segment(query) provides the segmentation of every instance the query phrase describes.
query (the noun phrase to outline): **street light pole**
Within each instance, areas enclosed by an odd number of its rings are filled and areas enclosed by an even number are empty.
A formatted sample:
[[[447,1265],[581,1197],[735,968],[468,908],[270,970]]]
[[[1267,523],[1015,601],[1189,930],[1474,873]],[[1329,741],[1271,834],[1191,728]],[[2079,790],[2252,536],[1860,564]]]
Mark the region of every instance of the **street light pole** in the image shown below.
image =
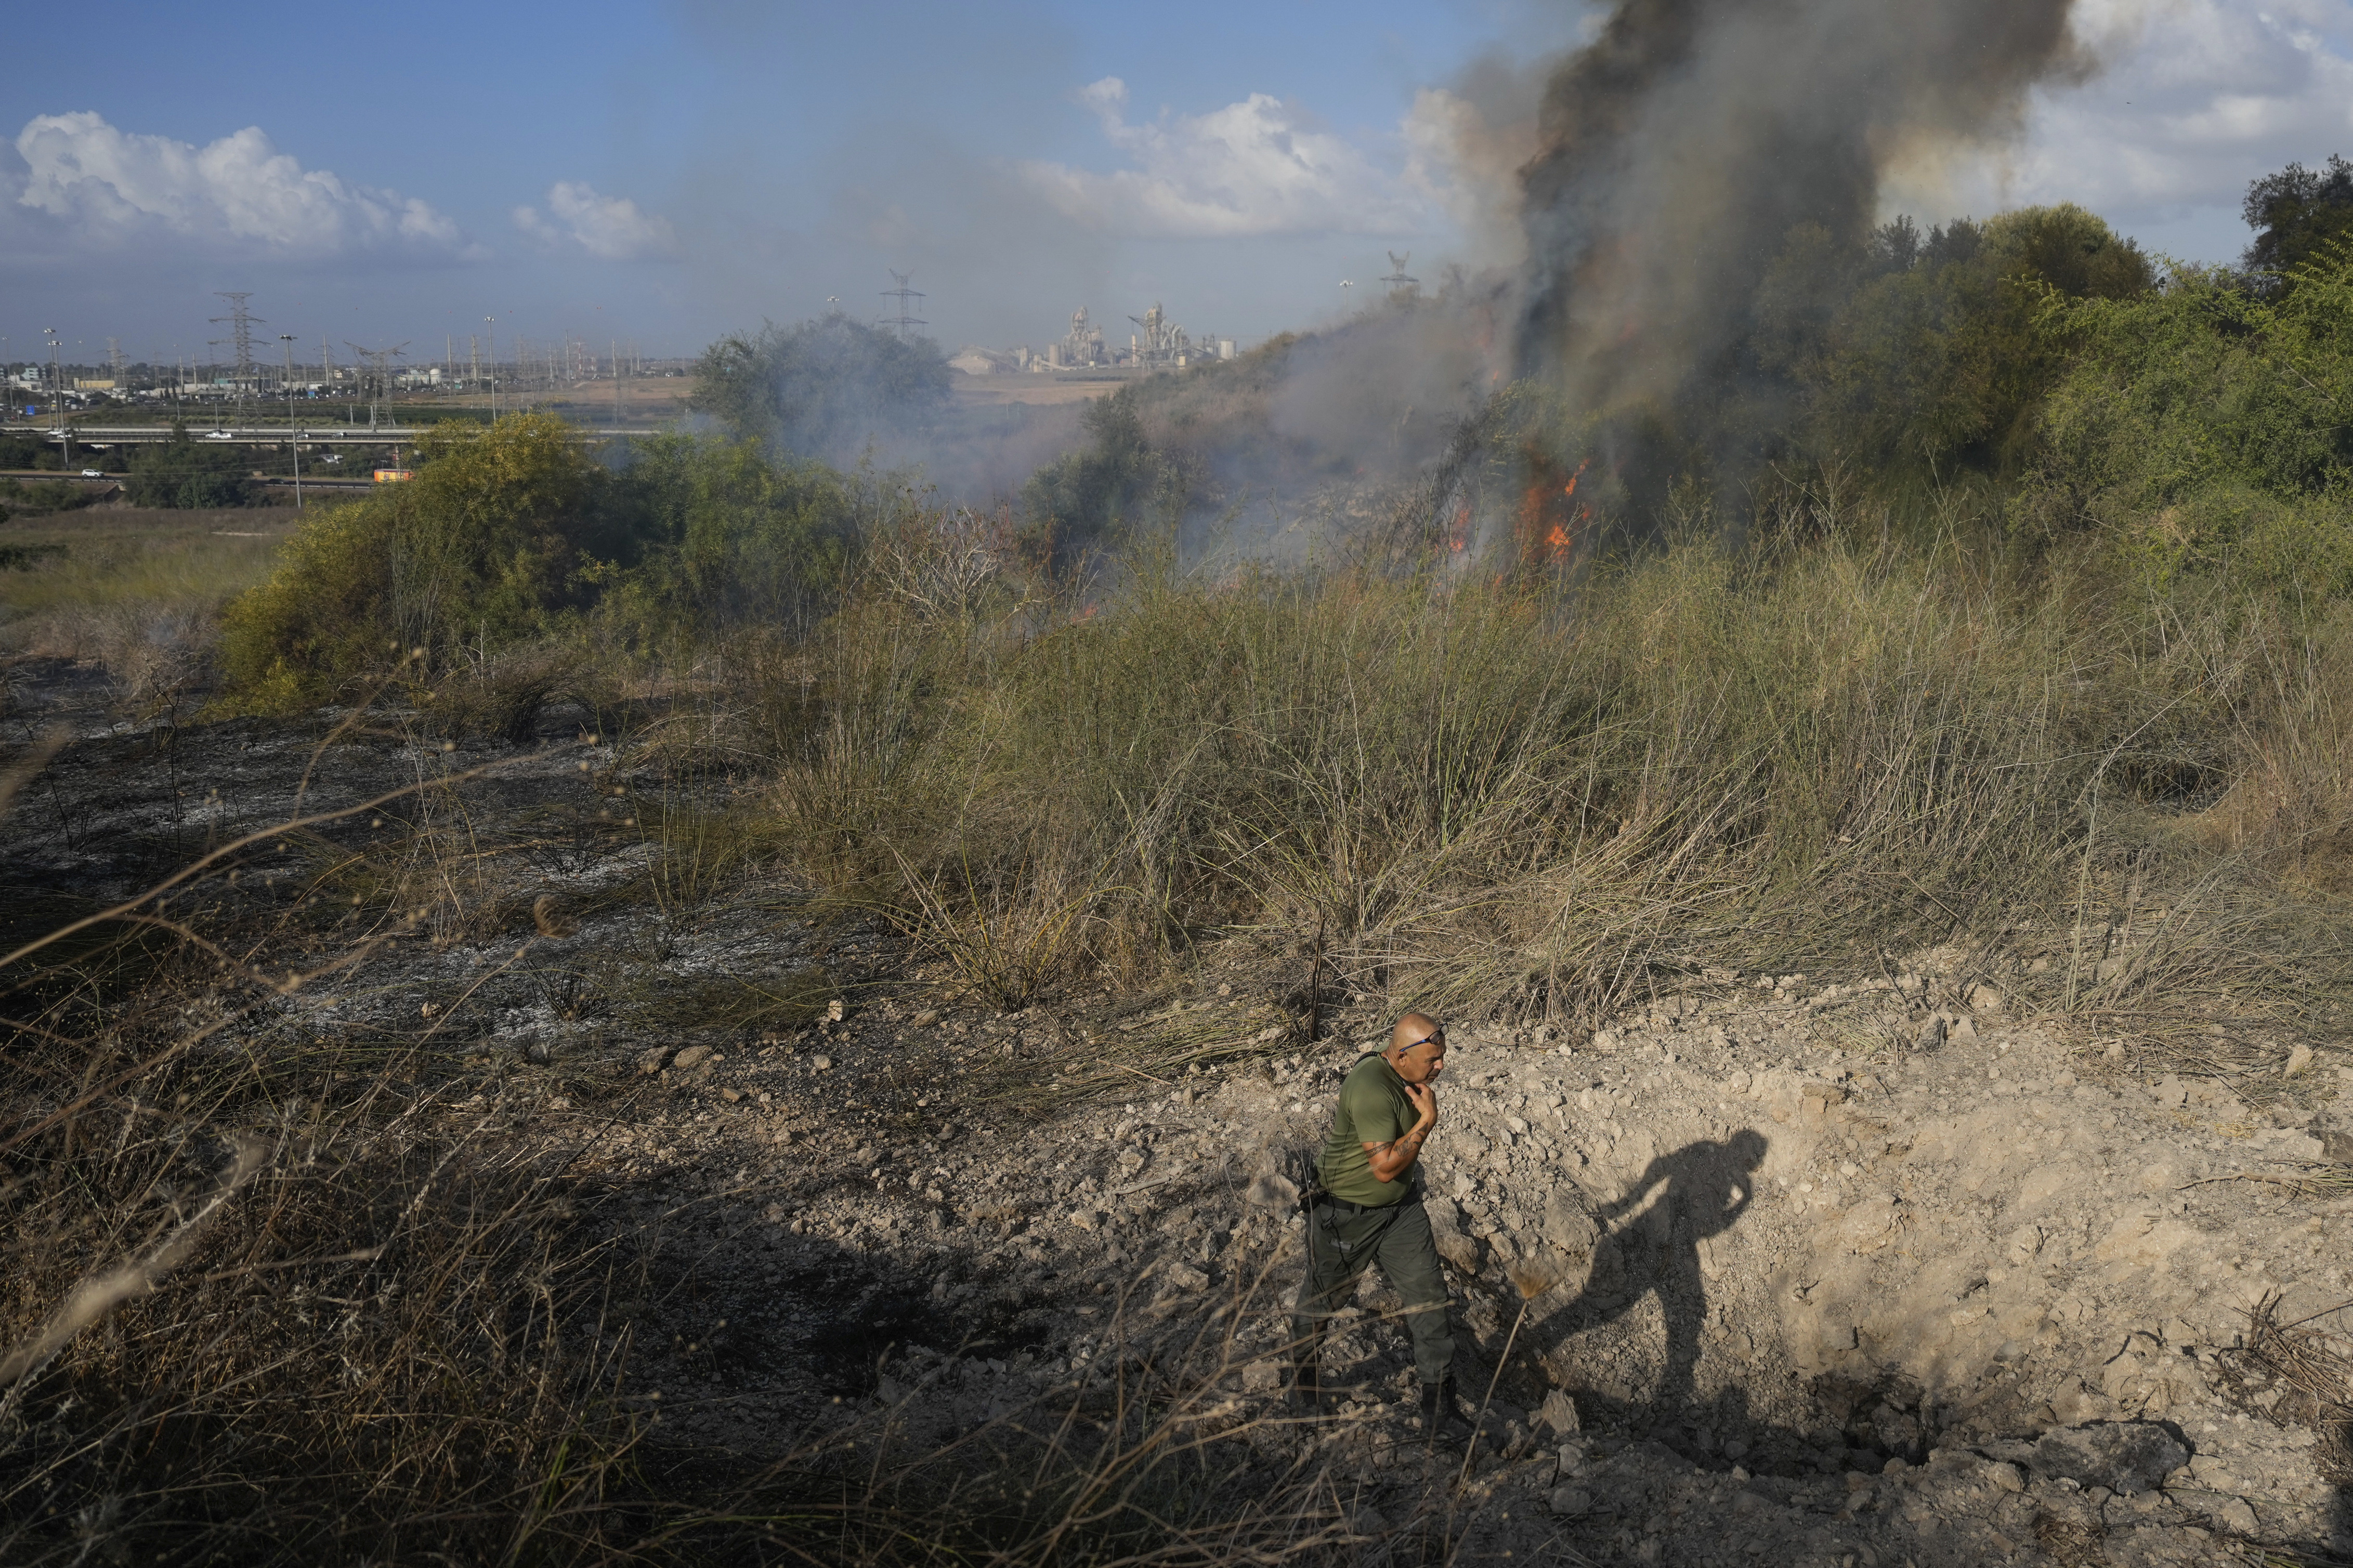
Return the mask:
[[[291,346],[294,339],[291,333],[282,333],[279,335],[283,345],[286,363],[286,396],[288,410],[290,441],[298,510],[301,510],[303,506],[300,464],[299,432],[295,427],[293,409]]]
[[[495,316],[485,316],[489,354],[489,369],[488,377],[491,395],[491,409],[493,425],[497,418],[496,395]]]
[[[62,373],[59,359],[59,343],[55,328],[47,328],[43,330],[47,338],[51,362],[52,407],[55,430],[62,447],[62,467],[69,471],[72,467],[69,436],[63,402]]]

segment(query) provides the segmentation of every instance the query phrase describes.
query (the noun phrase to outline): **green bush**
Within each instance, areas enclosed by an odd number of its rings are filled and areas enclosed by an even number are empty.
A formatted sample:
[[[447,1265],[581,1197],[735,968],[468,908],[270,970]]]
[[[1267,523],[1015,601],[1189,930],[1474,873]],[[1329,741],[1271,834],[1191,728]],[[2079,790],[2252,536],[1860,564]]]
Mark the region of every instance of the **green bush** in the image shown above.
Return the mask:
[[[1026,484],[1022,500],[1035,552],[1058,569],[1071,565],[1090,552],[1117,541],[1125,528],[1155,501],[1166,504],[1175,491],[1175,468],[1146,441],[1136,389],[1132,384],[1090,403],[1081,416],[1085,445],[1039,469]]]
[[[414,647],[437,665],[470,649],[475,657],[553,632],[593,596],[585,568],[632,550],[627,518],[616,515],[609,476],[579,449],[568,426],[552,416],[511,416],[480,437],[444,428],[427,438],[415,480],[383,487],[359,500],[315,511],[289,540],[270,581],[236,601],[226,615],[221,658],[236,706],[284,711],[325,701]]]
[[[290,540],[272,579],[236,602],[227,614],[221,658],[235,708],[284,711],[325,701],[422,648],[422,670],[439,670],[462,658],[479,671],[520,645],[596,634],[606,656],[690,652],[698,641],[741,624],[797,631],[829,612],[846,588],[858,560],[860,502],[839,475],[818,465],[770,465],[751,445],[664,437],[639,445],[611,470],[584,453],[572,428],[553,416],[512,415],[490,427],[446,424],[426,438],[415,480],[380,488],[361,500],[315,510]]]
[[[697,363],[691,407],[717,417],[733,437],[808,458],[851,464],[870,441],[918,430],[948,403],[953,376],[939,348],[928,340],[908,340],[836,313],[786,328],[770,325],[755,335],[732,334],[709,346]]]
[[[124,494],[131,504],[145,507],[190,510],[263,505],[268,502],[267,488],[251,477],[254,461],[251,452],[229,443],[211,444],[190,440],[183,428],[175,426],[173,440],[142,447],[130,457]]]
[[[1791,385],[1795,406],[1786,439],[1801,455],[1820,461],[1835,456],[1889,480],[1948,478],[1960,469],[2012,477],[2031,462],[2041,402],[2067,369],[2067,343],[2037,327],[2044,297],[2131,300],[2153,287],[2153,268],[2137,248],[2082,208],[2064,205],[2007,213],[1981,226],[1960,220],[1921,237],[1905,220],[1885,226],[1861,250],[1841,247],[1818,226],[1799,228],[1759,289],[1756,344],[1759,364]],[[1787,416],[1768,405],[1766,417]]]
[[[2109,532],[2158,575],[2229,569],[2239,583],[2313,604],[2353,586],[2353,431],[2342,411],[2353,402],[2353,247],[2338,245],[2291,270],[2292,287],[2267,298],[2222,268],[2178,268],[2158,290],[2129,300],[2048,300],[2042,315],[2046,336],[2075,346],[2073,363],[2042,414],[2042,455],[2018,504],[2019,516],[2045,531],[2091,525]]]
[[[12,479],[0,479],[0,500],[6,500],[10,512],[26,515],[40,515],[80,509],[95,502],[100,492],[64,479],[26,482]]]
[[[58,448],[37,437],[18,435],[0,435],[0,469],[55,469],[62,467],[62,454]]]
[[[616,483],[645,547],[635,570],[607,574],[600,619],[631,647],[648,650],[690,643],[733,626],[753,623],[797,632],[831,610],[848,584],[859,549],[858,503],[840,475],[818,463],[768,462],[754,444],[665,437],[638,445]]]

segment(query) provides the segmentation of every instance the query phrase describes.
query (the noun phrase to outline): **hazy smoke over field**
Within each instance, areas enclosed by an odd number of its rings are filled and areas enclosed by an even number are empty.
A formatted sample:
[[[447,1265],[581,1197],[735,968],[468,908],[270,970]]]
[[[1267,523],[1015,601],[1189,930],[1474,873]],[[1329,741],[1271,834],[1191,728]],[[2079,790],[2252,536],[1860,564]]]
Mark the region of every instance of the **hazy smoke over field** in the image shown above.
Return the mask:
[[[1679,397],[1732,342],[1765,271],[1793,226],[1812,221],[1846,238],[1872,222],[1882,174],[1896,163],[2011,135],[2034,82],[2084,68],[2068,32],[2069,0],[1623,0],[1591,43],[1564,62],[1547,81],[1535,132],[1535,153],[1521,170],[1525,284],[1513,353],[1516,374],[1554,377],[1577,403],[1591,408]]]
[[[1484,60],[1421,104],[1429,165],[1449,169],[1467,242],[1493,268],[1303,340],[1287,360],[1262,420],[1198,443],[1227,482],[1214,500],[1253,495],[1239,542],[1292,527],[1303,501],[1333,478],[1394,479],[1439,467],[1438,530],[1464,563],[1500,544],[1561,559],[1599,509],[1639,528],[1678,477],[1712,479],[1728,493],[1777,441],[1787,393],[1743,353],[1774,267],[1799,225],[1820,225],[1841,254],[1861,254],[1889,174],[1913,175],[2018,135],[2033,86],[2085,73],[2063,0],[1621,0],[1584,47],[1548,61]],[[1491,394],[1519,377],[1554,387],[1572,421],[1592,417],[1598,468],[1576,489],[1585,453],[1505,452],[1469,424]]]

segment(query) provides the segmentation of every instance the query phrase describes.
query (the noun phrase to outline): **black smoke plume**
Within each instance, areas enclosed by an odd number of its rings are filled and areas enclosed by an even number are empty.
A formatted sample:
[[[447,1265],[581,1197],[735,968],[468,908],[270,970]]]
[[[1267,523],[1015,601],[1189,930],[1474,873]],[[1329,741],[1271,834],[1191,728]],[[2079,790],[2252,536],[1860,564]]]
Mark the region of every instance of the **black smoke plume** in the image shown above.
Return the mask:
[[[1842,241],[1858,240],[1873,221],[1882,175],[1899,160],[2003,140],[2015,133],[2031,87],[2084,68],[2068,31],[2068,0],[1622,0],[1591,43],[1564,61],[1546,84],[1533,154],[1521,174],[1526,256],[1514,357],[1516,374],[1543,379],[1588,413],[1641,408],[1656,418],[1738,375],[1735,351],[1758,283],[1794,226],[1816,223]]]

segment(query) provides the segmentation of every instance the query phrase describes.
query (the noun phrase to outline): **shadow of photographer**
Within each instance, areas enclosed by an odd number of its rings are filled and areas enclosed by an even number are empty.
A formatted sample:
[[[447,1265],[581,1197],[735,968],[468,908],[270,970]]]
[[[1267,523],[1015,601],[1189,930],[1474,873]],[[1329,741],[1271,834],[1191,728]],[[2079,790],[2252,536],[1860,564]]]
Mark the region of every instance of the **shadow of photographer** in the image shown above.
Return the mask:
[[[1579,1295],[1546,1318],[1542,1352],[1548,1360],[1572,1338],[1620,1321],[1651,1293],[1657,1296],[1667,1332],[1664,1365],[1649,1401],[1655,1410],[1669,1409],[1692,1397],[1707,1303],[1700,1246],[1736,1225],[1753,1201],[1755,1177],[1768,1150],[1768,1140],[1753,1129],[1743,1129],[1724,1141],[1696,1142],[1655,1158],[1619,1198],[1595,1212],[1603,1232],[1595,1239],[1592,1268]],[[1609,1228],[1630,1215],[1637,1217],[1620,1228]]]

